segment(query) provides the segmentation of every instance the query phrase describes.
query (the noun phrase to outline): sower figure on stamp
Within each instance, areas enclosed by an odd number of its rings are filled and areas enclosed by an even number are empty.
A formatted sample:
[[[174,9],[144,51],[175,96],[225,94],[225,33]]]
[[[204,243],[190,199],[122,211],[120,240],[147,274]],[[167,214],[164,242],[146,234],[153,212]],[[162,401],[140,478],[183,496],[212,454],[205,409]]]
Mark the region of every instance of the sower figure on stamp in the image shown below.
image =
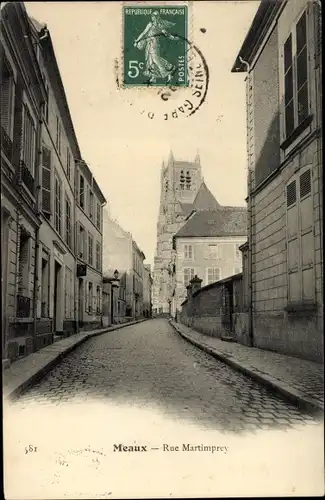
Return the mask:
[[[159,40],[160,36],[164,36],[174,40],[179,38],[167,32],[166,29],[174,25],[174,23],[162,19],[157,11],[151,15],[151,20],[144,30],[134,42],[134,46],[141,50],[145,50],[145,66],[144,75],[149,76],[151,84],[155,82],[157,78],[167,78],[168,83],[171,80],[175,67],[165,59],[160,56],[160,44]]]

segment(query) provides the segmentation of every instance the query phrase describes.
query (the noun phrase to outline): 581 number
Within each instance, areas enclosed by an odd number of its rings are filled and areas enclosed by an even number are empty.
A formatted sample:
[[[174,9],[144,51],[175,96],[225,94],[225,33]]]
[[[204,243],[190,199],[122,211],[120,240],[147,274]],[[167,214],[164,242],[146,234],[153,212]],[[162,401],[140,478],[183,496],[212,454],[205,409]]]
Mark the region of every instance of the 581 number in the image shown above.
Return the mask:
[[[140,70],[143,70],[144,64],[143,62],[136,61],[132,60],[134,61],[129,61],[128,73],[127,73],[130,78],[136,78],[139,76]]]

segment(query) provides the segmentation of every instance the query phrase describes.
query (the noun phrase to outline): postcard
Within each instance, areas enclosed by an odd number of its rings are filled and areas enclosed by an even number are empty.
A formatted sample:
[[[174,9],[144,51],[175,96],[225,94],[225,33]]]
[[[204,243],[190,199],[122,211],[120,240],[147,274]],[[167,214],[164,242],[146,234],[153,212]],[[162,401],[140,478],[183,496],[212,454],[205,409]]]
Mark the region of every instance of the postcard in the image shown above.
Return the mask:
[[[2,2],[1,7],[1,241],[4,494],[7,500],[33,499],[290,497],[324,495],[323,287],[322,76],[321,12],[320,0],[174,1],[129,1],[108,2]]]

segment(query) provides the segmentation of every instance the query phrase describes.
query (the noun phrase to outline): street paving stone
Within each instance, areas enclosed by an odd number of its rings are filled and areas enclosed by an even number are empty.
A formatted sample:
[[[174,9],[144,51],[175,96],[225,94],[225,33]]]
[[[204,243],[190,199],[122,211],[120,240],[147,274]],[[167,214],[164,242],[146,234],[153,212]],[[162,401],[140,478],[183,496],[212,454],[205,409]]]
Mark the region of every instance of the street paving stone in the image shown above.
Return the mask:
[[[308,414],[261,386],[256,382],[202,351],[180,337],[167,321],[159,319],[113,331],[88,340],[56,365],[43,379],[14,402],[13,406],[23,409],[34,403],[60,407],[69,403],[80,403],[81,407],[95,399],[109,403],[125,401],[129,404],[136,403],[148,408],[153,404],[158,404],[163,407],[166,414],[178,418],[185,418],[221,430],[239,432],[245,430],[286,429],[319,423],[318,417]]]

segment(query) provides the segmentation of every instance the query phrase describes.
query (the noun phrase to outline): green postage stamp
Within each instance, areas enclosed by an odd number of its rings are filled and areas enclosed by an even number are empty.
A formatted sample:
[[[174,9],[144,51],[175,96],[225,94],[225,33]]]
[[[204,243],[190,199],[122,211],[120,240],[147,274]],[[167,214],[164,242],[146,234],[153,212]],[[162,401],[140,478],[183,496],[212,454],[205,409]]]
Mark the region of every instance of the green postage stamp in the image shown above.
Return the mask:
[[[187,27],[188,19],[187,6],[181,6],[169,5],[165,6],[153,5],[148,5],[144,7],[132,6],[123,8],[124,30],[124,85],[129,87],[154,86],[188,86],[187,61],[188,44],[187,39]]]

